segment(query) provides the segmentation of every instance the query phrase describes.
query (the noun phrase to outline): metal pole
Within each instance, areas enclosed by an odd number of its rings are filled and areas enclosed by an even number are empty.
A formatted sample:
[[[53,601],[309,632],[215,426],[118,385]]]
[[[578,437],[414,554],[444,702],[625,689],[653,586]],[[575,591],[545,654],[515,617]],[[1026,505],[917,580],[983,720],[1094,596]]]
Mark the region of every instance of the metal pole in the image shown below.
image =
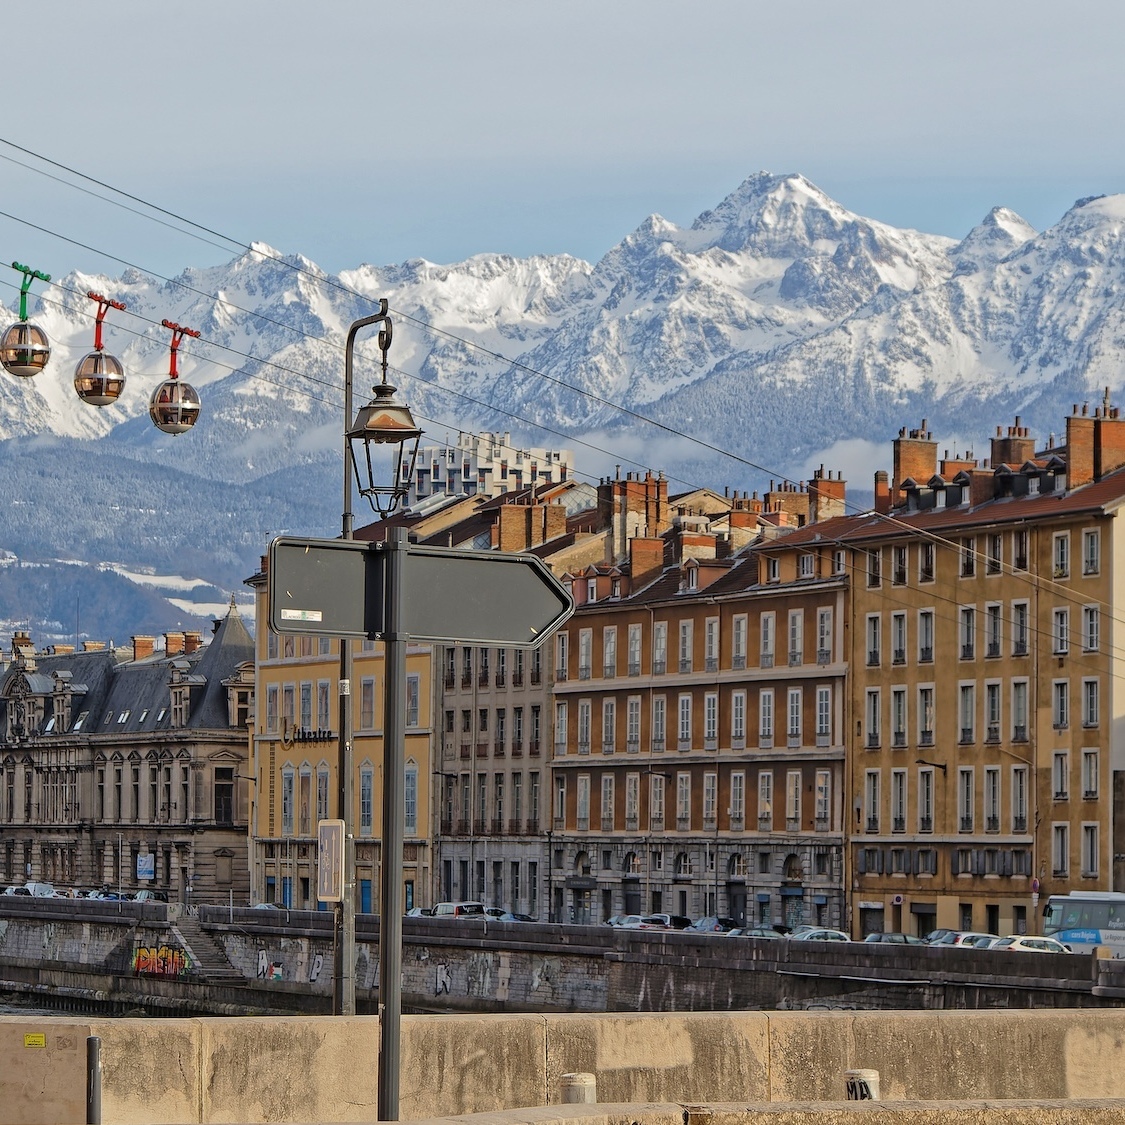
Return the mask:
[[[385,683],[383,761],[383,822],[382,826],[379,1001],[380,1009],[380,1040],[378,1064],[378,1120],[398,1121],[401,1043],[402,881],[405,787],[404,782],[406,659],[406,636],[402,630],[404,602],[403,571],[407,561],[408,543],[405,528],[392,528],[386,543],[384,643],[385,649]]]
[[[101,1125],[102,1117],[101,1094],[101,1039],[97,1036],[88,1036],[86,1042],[86,1125]]]

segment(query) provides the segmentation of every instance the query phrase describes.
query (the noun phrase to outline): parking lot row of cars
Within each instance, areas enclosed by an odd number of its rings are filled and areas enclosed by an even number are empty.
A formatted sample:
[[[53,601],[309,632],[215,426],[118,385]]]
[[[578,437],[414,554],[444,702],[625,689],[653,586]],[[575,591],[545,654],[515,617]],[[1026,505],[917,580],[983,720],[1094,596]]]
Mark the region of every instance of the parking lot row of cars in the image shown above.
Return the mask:
[[[119,892],[106,888],[94,890],[56,888],[47,883],[30,881],[22,885],[14,885],[6,887],[3,893],[8,896],[24,896],[38,898],[52,898],[121,901],[153,901],[168,902],[168,897],[164,891],[143,889],[133,892],[123,890]]]

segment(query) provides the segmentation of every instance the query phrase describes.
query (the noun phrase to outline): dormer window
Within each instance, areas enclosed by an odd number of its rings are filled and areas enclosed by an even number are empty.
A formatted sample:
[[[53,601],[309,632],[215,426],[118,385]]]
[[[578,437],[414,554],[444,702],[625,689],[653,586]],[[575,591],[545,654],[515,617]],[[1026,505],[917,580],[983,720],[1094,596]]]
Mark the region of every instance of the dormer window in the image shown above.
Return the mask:
[[[1033,496],[1039,494],[1040,488],[1040,479],[1037,475],[1033,475],[1028,478],[1028,494]]]
[[[596,579],[592,578],[587,580],[587,602],[595,602],[597,598]]]
[[[810,553],[802,553],[799,557],[799,578],[806,579],[814,577],[814,556]]]
[[[88,715],[88,711],[81,711],[71,730],[76,731],[81,729]]]
[[[149,709],[145,708],[141,713],[138,719],[138,724],[143,724],[145,721],[149,713]]]
[[[613,578],[611,586],[611,596],[614,598],[619,598],[621,594],[621,582],[619,578]]]
[[[779,560],[775,557],[769,557],[766,561],[766,578],[767,582],[778,582],[780,578],[780,571]]]
[[[130,710],[126,709],[121,712],[118,717],[117,722],[120,726],[126,723],[130,715]]]
[[[697,568],[693,567],[687,571],[686,582],[687,580],[687,589],[694,590],[698,588],[698,581],[697,583],[698,573]]]

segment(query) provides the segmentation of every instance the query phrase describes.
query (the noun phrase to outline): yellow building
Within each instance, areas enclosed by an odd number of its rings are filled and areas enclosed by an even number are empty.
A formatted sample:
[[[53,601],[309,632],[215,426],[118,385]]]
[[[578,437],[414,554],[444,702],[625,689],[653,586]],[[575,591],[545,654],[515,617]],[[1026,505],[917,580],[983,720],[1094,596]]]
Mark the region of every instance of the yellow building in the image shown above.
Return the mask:
[[[251,827],[250,868],[252,902],[272,902],[298,909],[317,909],[316,890],[317,821],[339,817],[339,642],[333,637],[279,636],[268,627],[266,559],[262,571],[248,581],[256,593],[256,712],[251,735],[256,797]],[[377,909],[382,815],[384,675],[382,643],[353,641],[353,806],[347,819],[354,829],[356,848],[356,910],[367,914]],[[433,874],[431,793],[434,698],[433,649],[428,644],[408,647],[405,749],[405,810],[403,883],[405,908],[431,904]]]

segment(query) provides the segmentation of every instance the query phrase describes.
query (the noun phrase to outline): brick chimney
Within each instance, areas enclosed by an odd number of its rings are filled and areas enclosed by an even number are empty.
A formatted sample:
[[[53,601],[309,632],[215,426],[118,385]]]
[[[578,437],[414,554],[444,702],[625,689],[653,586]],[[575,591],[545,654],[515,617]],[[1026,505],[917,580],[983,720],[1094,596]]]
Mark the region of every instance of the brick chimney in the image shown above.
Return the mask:
[[[988,467],[978,467],[968,471],[970,482],[970,506],[974,507],[994,498],[996,487],[996,478],[993,469]]]
[[[1121,419],[1119,408],[1109,406],[1109,388],[1106,387],[1103,407],[1095,411],[1094,448],[1094,475],[1099,479],[1125,464],[1125,420]]]
[[[1077,404],[1074,404],[1072,415],[1067,418],[1067,487],[1073,488],[1090,483],[1095,479],[1094,470],[1094,419],[1088,415],[1088,406],[1084,403],[1080,415]]]
[[[629,543],[630,574],[631,590],[635,592],[647,585],[663,572],[664,560],[664,543],[661,538],[632,537]]]
[[[998,426],[997,431],[991,442],[991,465],[995,468],[1005,464],[1018,467],[1034,457],[1035,443],[1029,428],[1022,426],[1020,416],[1015,416],[1015,425],[1007,427],[1007,434],[1003,436],[1002,427]]]
[[[950,458],[947,449],[939,467],[939,473],[943,480],[950,481],[960,472],[968,473],[978,467],[978,461],[967,453],[960,455],[956,453]]]
[[[202,645],[202,631],[186,631],[184,634],[184,654],[190,654],[196,652]]]
[[[769,489],[765,495],[765,511],[784,513],[787,518],[784,522],[791,526],[803,526],[809,516],[810,502],[805,482],[801,482],[799,486],[787,481],[780,482],[777,488],[772,480]]]
[[[903,427],[893,443],[893,459],[892,502],[897,506],[903,499],[901,488],[903,481],[910,478],[921,484],[926,484],[937,472],[937,444],[932,438],[932,434],[927,428],[927,423],[924,418],[920,428],[908,431]]]
[[[98,641],[87,640],[82,642],[82,652],[97,652],[104,651],[107,643]]]
[[[164,632],[165,648],[165,653],[167,657],[179,655],[183,653],[184,649],[184,632]]]
[[[70,644],[56,644],[51,647],[51,652],[55,655],[68,655],[73,654],[75,650],[75,646]]]
[[[602,480],[598,487],[599,516],[602,526],[610,531],[610,536],[607,562],[615,562],[628,556],[630,540],[637,535],[658,536],[670,527],[671,513],[668,503],[667,481],[662,476],[654,476],[650,471],[644,474],[628,472],[623,479],[618,472],[615,478]]]
[[[499,507],[491,538],[494,545],[501,551],[525,551],[566,533],[566,510],[559,504],[504,504]]]
[[[809,520],[814,523],[844,515],[846,508],[846,483],[839,472],[834,479],[831,470],[826,475],[822,464],[814,473],[808,484],[809,506]]]
[[[891,498],[888,474],[884,469],[875,472],[874,483],[874,508],[877,513],[884,514],[889,513],[891,506]]]
[[[132,639],[134,654],[134,660],[141,660],[152,656],[155,649],[155,639],[153,636],[139,635],[133,635]]]

